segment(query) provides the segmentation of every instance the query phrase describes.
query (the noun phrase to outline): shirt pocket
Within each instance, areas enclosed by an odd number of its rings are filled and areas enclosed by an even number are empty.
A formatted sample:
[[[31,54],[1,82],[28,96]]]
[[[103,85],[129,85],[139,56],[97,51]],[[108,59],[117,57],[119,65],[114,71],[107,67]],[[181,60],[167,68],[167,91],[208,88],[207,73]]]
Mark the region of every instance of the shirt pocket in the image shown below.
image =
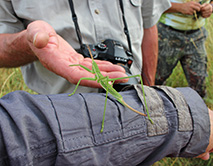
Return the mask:
[[[141,8],[142,10],[142,1],[144,0],[128,0],[124,1],[124,10],[125,18],[127,22],[128,30],[129,30],[132,43],[133,45],[136,41],[136,44],[141,38],[143,26],[142,13]]]
[[[129,0],[132,5],[136,7],[140,7],[142,3],[142,0]]]

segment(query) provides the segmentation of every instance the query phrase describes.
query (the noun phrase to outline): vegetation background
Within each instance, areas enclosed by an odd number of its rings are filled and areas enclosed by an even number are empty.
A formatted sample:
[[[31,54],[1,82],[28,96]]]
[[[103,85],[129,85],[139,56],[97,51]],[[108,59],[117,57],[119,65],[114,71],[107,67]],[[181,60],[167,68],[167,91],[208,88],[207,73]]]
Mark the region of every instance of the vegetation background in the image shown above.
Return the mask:
[[[206,46],[208,57],[208,65],[207,63],[208,76],[206,80],[207,86],[207,96],[204,100],[208,107],[213,110],[213,27],[213,14],[211,17],[206,20],[206,28],[208,31],[208,37],[206,42]],[[164,158],[160,161],[156,162],[153,166],[213,166],[213,154],[211,154],[210,160],[204,161],[200,159],[194,159],[176,158]],[[167,86],[176,87],[184,87],[188,86],[187,82],[180,64],[180,62],[174,70],[172,74],[168,79],[166,83]]]
[[[0,70],[0,97],[4,96],[5,95],[10,92],[12,92],[18,90],[23,90],[28,92],[32,94],[36,94],[37,93],[33,91],[28,88],[25,84],[22,78],[22,76],[20,68],[12,68],[8,69],[2,68]],[[212,50],[213,42],[213,16],[208,19],[207,18],[206,29],[207,29],[209,34],[208,38],[206,42],[206,46],[208,54],[208,76],[206,80],[207,82],[207,97],[205,100],[206,103],[209,108],[213,109],[213,55],[213,48]],[[212,166],[213,164],[213,155],[211,155],[211,157],[208,161],[204,161],[200,159],[196,159],[174,158],[164,158],[160,161],[156,162],[153,166],[184,166]],[[187,86],[187,82],[183,73],[183,71],[180,65],[180,63],[175,69],[170,77],[167,81],[167,85],[173,87],[183,87]]]

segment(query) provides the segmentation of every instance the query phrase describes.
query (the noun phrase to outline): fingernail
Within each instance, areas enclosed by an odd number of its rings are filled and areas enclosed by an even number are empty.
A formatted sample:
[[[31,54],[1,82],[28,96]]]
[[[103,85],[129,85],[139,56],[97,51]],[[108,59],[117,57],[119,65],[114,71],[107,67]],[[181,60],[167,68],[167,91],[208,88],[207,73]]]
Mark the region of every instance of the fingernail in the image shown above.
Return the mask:
[[[36,39],[38,34],[38,32],[34,35],[33,40],[33,45],[35,46]]]

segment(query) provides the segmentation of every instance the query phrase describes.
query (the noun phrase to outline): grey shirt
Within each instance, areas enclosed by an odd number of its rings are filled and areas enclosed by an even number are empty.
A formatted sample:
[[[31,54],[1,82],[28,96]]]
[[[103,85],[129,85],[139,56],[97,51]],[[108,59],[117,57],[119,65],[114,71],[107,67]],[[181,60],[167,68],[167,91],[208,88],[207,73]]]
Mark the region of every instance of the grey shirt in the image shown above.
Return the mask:
[[[154,124],[150,123],[147,118],[129,110],[119,103],[111,96],[108,97],[104,129],[102,133],[100,132],[105,100],[105,94],[101,93],[86,93],[76,94],[70,97],[66,94],[50,95],[31,95],[22,91],[13,92],[0,99],[0,166],[49,166],[51,165],[62,166],[68,165],[71,166],[89,165],[100,166],[104,165],[127,166],[132,166],[137,165],[146,166],[150,165],[166,156],[181,157],[194,157],[205,152],[209,142],[210,130],[210,122],[207,108],[200,96],[193,90],[189,88],[181,88],[175,89],[167,87],[159,87],[151,88],[145,86],[145,90],[148,107],[149,112]],[[125,101],[131,106],[137,110],[146,113],[144,106],[144,101],[142,95],[141,86],[135,86],[135,88],[121,93]]]
[[[71,11],[69,5],[68,0],[59,0],[61,1],[51,0],[0,0],[0,33],[13,33],[21,31],[25,29],[29,23],[35,20],[43,20],[49,23],[56,31],[62,37],[76,49],[79,49],[79,45],[71,15]],[[80,28],[83,38],[83,42],[86,44],[95,44],[106,39],[113,39],[121,42],[125,48],[128,48],[127,39],[123,31],[124,26],[123,25],[122,14],[118,0],[73,0]],[[149,28],[156,24],[161,15],[170,5],[170,0],[123,0],[124,6],[124,11],[130,35],[134,57],[134,61],[131,69],[132,75],[140,74],[142,66],[141,46],[143,35],[143,28]],[[32,89],[42,94],[51,94],[68,92],[72,92],[74,88],[69,82],[44,68],[38,61],[22,67],[22,71],[26,84]],[[83,87],[78,88],[78,92],[93,92],[98,90],[96,89]]]

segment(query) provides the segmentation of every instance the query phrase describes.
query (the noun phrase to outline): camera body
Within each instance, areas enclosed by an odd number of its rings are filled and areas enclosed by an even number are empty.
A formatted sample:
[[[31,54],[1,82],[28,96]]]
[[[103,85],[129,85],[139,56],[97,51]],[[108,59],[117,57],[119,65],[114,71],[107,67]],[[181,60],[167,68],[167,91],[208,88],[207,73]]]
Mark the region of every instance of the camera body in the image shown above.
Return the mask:
[[[110,61],[111,63],[116,64],[122,66],[125,70],[127,75],[130,76],[132,75],[130,71],[130,68],[133,62],[133,57],[132,53],[127,50],[124,49],[123,45],[119,42],[114,40],[108,39],[100,43],[93,45],[88,45],[90,48],[92,55],[94,59]],[[126,83],[122,83],[115,86],[117,87],[116,89],[118,90],[124,86],[133,84],[137,84],[138,82],[136,78],[130,78],[128,82]],[[87,45],[83,44],[82,43],[81,48],[78,52],[82,54],[85,57],[89,57],[91,58]]]
[[[133,61],[132,55],[129,51],[125,51],[122,45],[118,41],[110,40],[112,39],[108,39],[100,43],[99,43],[95,45],[89,45],[90,49],[94,59],[104,60],[112,62],[114,64],[122,64],[128,66],[129,69]],[[80,53],[84,55],[84,57],[91,57],[88,50],[87,46],[84,43],[81,48]]]

